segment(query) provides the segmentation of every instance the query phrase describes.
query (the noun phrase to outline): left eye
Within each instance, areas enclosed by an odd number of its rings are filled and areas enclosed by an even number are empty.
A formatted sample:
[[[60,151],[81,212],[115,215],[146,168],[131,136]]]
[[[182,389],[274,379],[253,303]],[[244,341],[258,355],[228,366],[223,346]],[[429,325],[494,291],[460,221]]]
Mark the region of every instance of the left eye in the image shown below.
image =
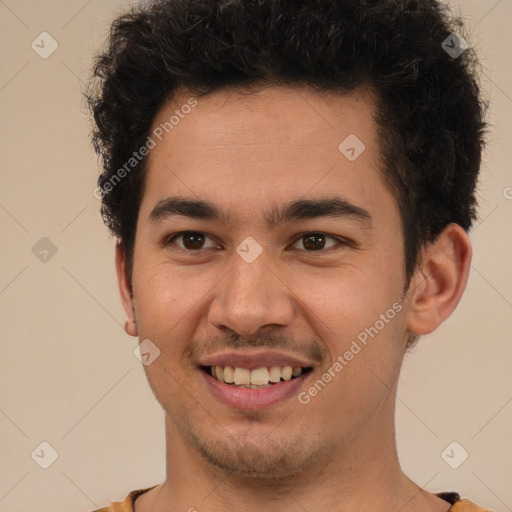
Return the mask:
[[[339,239],[321,232],[315,232],[313,233],[308,233],[302,234],[298,240],[294,243],[296,244],[301,241],[308,252],[314,252],[323,249],[329,248],[334,246],[338,243],[344,243]],[[326,248],[326,242],[327,238],[335,242]]]

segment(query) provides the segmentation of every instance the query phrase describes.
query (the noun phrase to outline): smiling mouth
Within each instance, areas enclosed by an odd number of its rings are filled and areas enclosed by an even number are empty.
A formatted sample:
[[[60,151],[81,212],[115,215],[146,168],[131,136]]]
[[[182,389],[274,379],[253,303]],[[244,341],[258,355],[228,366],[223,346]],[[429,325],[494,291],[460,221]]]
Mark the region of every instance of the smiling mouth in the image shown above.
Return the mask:
[[[278,366],[264,367],[252,369],[228,366],[200,366],[200,369],[215,379],[221,382],[238,388],[259,389],[269,388],[283,382],[293,380],[312,371],[312,367],[296,367],[286,366],[282,367]]]

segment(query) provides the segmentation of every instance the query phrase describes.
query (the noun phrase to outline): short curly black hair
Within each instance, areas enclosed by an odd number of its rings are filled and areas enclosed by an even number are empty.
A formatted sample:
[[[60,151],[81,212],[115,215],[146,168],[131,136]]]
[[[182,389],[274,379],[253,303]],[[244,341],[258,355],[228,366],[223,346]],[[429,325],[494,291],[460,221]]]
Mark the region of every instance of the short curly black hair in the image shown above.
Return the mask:
[[[199,97],[226,87],[250,88],[263,84],[306,85],[317,91],[347,93],[366,86],[374,91],[377,105],[375,115],[383,160],[382,172],[396,200],[401,214],[405,253],[405,283],[410,283],[422,247],[435,239],[448,223],[456,223],[468,231],[476,217],[476,189],[486,128],[485,117],[486,104],[481,98],[475,52],[460,43],[467,39],[462,21],[438,0],[157,0],[140,3],[114,20],[106,49],[96,57],[93,76],[86,97],[95,122],[92,138],[95,149],[102,158],[104,170],[97,182],[102,198],[101,210],[104,221],[123,246],[131,275],[137,218],[143,192],[146,157],[137,162],[136,168],[112,186],[112,178],[146,141],[156,114],[166,101],[182,87]]]

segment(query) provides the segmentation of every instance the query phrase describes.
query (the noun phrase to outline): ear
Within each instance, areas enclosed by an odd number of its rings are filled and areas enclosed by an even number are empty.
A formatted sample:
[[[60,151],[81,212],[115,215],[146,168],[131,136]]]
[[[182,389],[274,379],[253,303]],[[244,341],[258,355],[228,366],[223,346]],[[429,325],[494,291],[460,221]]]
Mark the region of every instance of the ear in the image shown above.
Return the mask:
[[[433,243],[428,245],[423,251],[419,266],[412,279],[410,290],[407,329],[414,334],[421,335],[427,334],[435,330],[444,320],[450,316],[458,304],[464,291],[468,278],[472,255],[472,248],[466,232],[461,226],[452,223],[445,228]]]
[[[129,276],[128,275],[126,267],[126,254],[120,242],[118,242],[116,246],[116,251],[115,258],[119,290],[123,307],[128,319],[125,325],[125,331],[132,336],[138,336],[138,333],[135,321],[135,312],[132,300],[132,290]]]

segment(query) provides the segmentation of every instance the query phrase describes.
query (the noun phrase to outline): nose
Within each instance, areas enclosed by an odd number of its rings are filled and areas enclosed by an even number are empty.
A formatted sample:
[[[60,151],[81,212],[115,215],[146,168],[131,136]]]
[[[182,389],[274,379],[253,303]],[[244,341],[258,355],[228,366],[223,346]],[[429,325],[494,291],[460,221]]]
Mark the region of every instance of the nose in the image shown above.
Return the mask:
[[[209,323],[222,331],[229,329],[240,335],[248,336],[267,326],[286,326],[291,323],[294,312],[292,299],[293,293],[275,269],[270,268],[265,258],[261,256],[251,263],[245,261],[235,254],[232,270],[222,279],[209,311]]]

